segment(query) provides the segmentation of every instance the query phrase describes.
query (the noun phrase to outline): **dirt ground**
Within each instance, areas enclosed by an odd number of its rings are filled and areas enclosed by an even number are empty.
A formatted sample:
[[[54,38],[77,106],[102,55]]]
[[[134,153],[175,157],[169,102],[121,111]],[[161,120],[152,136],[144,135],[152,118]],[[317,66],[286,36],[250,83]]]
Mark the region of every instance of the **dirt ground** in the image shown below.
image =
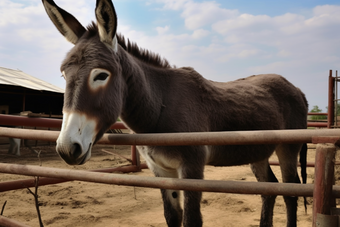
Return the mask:
[[[166,225],[163,215],[163,209],[159,189],[154,189],[79,182],[74,181],[53,185],[39,187],[39,201],[42,220],[45,226],[57,227],[64,226],[75,227],[80,226],[84,227],[103,226],[128,227],[132,226],[145,227],[165,227]],[[201,209],[205,227],[234,227],[254,227],[259,225],[261,206],[260,195],[248,195],[213,193],[203,193]],[[94,147],[91,160],[81,166],[69,166],[62,161],[56,153],[54,146],[46,146],[36,147],[36,151],[41,151],[40,159],[27,148],[22,148],[20,157],[8,155],[6,149],[0,149],[1,162],[10,163],[36,165],[72,169],[90,169],[109,168],[129,164],[123,157],[102,152],[103,149],[129,157],[131,148],[127,146],[106,146],[98,145]],[[0,193],[0,207],[7,201],[3,215],[9,218],[14,219],[30,226],[39,226],[38,220],[33,197],[26,189],[17,190]],[[207,166],[205,170],[205,179],[220,180],[256,181],[248,165],[233,167],[213,167]],[[303,199],[299,197],[298,212],[298,227],[312,226],[312,199],[308,198],[309,203],[306,215],[303,205]],[[286,218],[285,208],[282,196],[278,196],[276,202],[274,213],[274,226],[285,226]],[[0,181],[23,179],[28,177],[0,173]],[[141,172],[129,174],[143,176],[154,176],[147,168]],[[313,183],[314,168],[308,168],[308,183]],[[314,161],[315,150],[311,149],[308,152],[308,161]],[[279,167],[273,166],[274,173],[280,178]]]

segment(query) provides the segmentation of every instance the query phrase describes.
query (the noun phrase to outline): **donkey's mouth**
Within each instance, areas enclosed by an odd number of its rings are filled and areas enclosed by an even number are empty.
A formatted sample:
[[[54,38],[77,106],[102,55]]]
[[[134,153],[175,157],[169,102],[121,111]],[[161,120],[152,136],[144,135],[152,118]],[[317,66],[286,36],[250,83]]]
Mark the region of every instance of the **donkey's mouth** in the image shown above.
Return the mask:
[[[80,145],[77,143],[73,144],[71,145],[73,146],[58,146],[58,143],[57,146],[57,152],[60,156],[67,164],[72,165],[81,165],[85,163],[90,159],[91,155],[92,143],[90,143],[86,152],[83,152],[81,145]]]
[[[92,143],[90,143],[89,146],[88,150],[86,152],[83,156],[81,160],[78,164],[78,165],[82,165],[86,163],[90,158],[91,157]]]

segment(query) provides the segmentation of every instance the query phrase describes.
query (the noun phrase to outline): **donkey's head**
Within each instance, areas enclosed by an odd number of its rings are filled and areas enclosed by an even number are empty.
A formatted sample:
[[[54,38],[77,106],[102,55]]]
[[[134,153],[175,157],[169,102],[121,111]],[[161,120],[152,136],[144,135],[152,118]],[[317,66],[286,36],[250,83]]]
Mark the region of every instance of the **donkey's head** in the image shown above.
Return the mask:
[[[61,66],[61,71],[66,81],[63,112],[64,116],[61,131],[57,141],[57,152],[68,164],[77,165],[85,163],[91,157],[91,149],[93,145],[114,122],[118,117],[121,111],[123,103],[124,87],[122,72],[119,62],[117,37],[116,39],[117,18],[114,7],[111,0],[97,0],[95,12],[97,24],[94,23],[85,29],[73,16],[59,7],[51,0],[42,0],[47,13],[54,24],[61,33],[69,41],[75,45],[67,55]]]

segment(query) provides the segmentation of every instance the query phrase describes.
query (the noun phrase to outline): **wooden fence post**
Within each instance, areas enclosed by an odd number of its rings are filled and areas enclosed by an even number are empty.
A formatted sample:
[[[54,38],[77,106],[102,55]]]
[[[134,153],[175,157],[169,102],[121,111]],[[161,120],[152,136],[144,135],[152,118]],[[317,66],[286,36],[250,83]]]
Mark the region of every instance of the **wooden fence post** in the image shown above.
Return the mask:
[[[335,205],[335,200],[332,195],[332,189],[334,181],[334,169],[335,155],[336,149],[334,144],[328,143],[324,143],[322,144],[317,144],[316,150],[315,163],[315,176],[313,198],[313,227],[317,227],[318,226],[322,227],[326,226],[320,223],[325,215],[330,215],[331,207]],[[317,218],[318,214],[322,214],[318,216],[322,219]],[[331,227],[330,225],[326,227]]]

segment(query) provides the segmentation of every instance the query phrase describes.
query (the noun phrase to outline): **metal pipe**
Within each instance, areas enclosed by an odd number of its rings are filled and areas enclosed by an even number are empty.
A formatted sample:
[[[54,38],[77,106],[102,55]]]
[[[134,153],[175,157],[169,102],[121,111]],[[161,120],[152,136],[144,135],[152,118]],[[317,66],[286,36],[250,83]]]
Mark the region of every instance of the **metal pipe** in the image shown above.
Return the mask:
[[[340,135],[340,129],[297,129],[295,130],[274,130],[252,131],[240,131],[218,132],[202,132],[180,133],[135,134],[105,134],[97,143],[104,144],[127,145],[141,145],[164,146],[208,145],[238,145],[261,144],[301,143],[312,143],[312,137],[320,137],[336,136]],[[23,139],[27,139],[51,141],[55,141],[60,133],[56,131],[34,130],[26,129],[8,128],[0,127],[0,136],[5,137],[10,137]]]
[[[23,180],[19,180],[0,182],[0,192],[1,192],[20,189],[30,187],[34,187],[35,185],[35,180],[33,179],[25,179]],[[141,170],[142,169],[146,169],[149,167],[144,163],[136,166],[135,165],[118,167],[114,168],[106,169],[91,170],[91,171],[96,172],[107,172],[105,173],[120,172],[124,173],[133,172],[137,172]],[[39,186],[43,186],[48,185],[61,183],[70,181],[68,180],[59,179],[55,178],[41,177],[39,180]],[[274,160],[269,162],[270,165],[279,166],[279,161]],[[307,162],[307,167],[313,167],[315,166],[315,162]],[[340,162],[336,162],[335,165],[340,165]]]
[[[39,140],[46,141],[56,141],[58,136],[60,132],[58,131],[37,130],[27,129],[20,129],[14,128],[0,127],[0,136],[5,137],[9,137],[21,139]]]
[[[328,128],[331,128],[334,124],[334,98],[335,100],[334,93],[334,77],[332,77],[332,70],[329,71],[329,76],[328,93]]]
[[[23,180],[19,180],[0,182],[0,192],[21,189],[35,186],[35,179],[25,179]],[[141,170],[139,169],[146,169],[148,165],[144,164],[142,164],[139,166],[134,165],[128,166],[124,166],[112,168],[105,169],[91,170],[91,172],[102,172],[106,173],[119,172],[127,173],[128,172],[137,172]],[[55,184],[71,181],[69,180],[61,179],[57,178],[41,177],[39,179],[38,185],[41,186]]]
[[[39,127],[56,128],[61,128],[61,122],[63,122],[59,119],[38,118],[32,118],[21,116],[8,115],[0,114],[0,125],[17,126]]]
[[[307,127],[323,127],[327,128],[328,127],[328,123],[327,122],[323,123],[319,122],[308,122],[307,125]]]
[[[326,116],[329,114],[327,113],[323,113],[313,112],[309,112],[308,115],[321,115]]]
[[[0,125],[17,126],[39,127],[54,128],[61,128],[62,123],[62,119],[43,118],[39,118],[20,116],[8,115],[0,114]],[[111,129],[127,129],[127,127],[121,122],[117,122],[111,126]]]
[[[269,161],[269,164],[274,166],[278,166],[280,165],[279,161],[275,160],[271,160],[273,161]],[[315,162],[307,162],[307,165],[305,166],[310,167],[315,167]],[[335,162],[334,165],[340,165],[340,162]],[[300,166],[300,163],[297,163],[298,166]]]
[[[334,125],[337,126],[337,108],[338,104],[337,106],[338,98],[338,77],[337,72],[336,70],[334,81],[335,98],[334,99],[334,116],[335,114],[334,121]]]
[[[334,129],[306,130],[300,129],[298,130],[275,130],[253,131],[240,131],[218,132],[203,132],[181,133],[169,133],[147,134],[141,134],[121,135],[117,134],[113,135],[109,134],[105,134],[99,142],[105,144],[128,145],[141,145],[164,146],[171,146],[175,145],[179,146],[196,145],[239,145],[262,144],[300,143],[311,143],[313,137],[321,136],[325,137],[330,136],[338,136],[340,133],[340,129]]]
[[[208,180],[186,179],[181,179],[139,176],[118,174],[99,173],[80,170],[73,170],[45,167],[26,165],[0,163],[0,172],[4,173],[17,174],[31,176],[38,176],[55,178],[59,178],[67,180],[74,180],[99,183],[131,186],[155,188],[179,190],[198,191],[227,193],[246,194],[275,195],[298,196],[313,196],[313,184],[274,183],[266,182],[249,182],[227,181]],[[333,186],[333,196],[340,197],[340,186]]]
[[[23,180],[16,180],[10,181],[0,182],[0,192],[21,189],[35,186],[35,180],[33,179],[25,179]],[[90,170],[93,172],[107,172],[105,173],[120,172],[124,173],[133,172],[137,172],[141,170],[142,169],[146,169],[149,167],[144,163],[139,166],[132,165],[130,166],[125,166],[107,169]],[[60,179],[56,178],[40,177],[39,182],[39,186],[43,186],[48,185],[62,183],[70,181],[68,180]],[[279,166],[279,162],[277,161],[269,161],[269,165]],[[307,162],[307,167],[314,167],[316,163],[312,162]],[[340,163],[340,162],[336,162],[335,165],[339,165]]]
[[[56,128],[61,128],[62,121],[61,119],[45,118],[39,118],[20,116],[8,115],[0,114],[0,125],[17,126],[39,127]],[[308,127],[327,127],[328,123],[316,122],[308,122]],[[127,129],[127,127],[121,122],[117,122],[113,125],[112,125],[111,129]],[[308,113],[308,115],[328,115],[328,113]]]

